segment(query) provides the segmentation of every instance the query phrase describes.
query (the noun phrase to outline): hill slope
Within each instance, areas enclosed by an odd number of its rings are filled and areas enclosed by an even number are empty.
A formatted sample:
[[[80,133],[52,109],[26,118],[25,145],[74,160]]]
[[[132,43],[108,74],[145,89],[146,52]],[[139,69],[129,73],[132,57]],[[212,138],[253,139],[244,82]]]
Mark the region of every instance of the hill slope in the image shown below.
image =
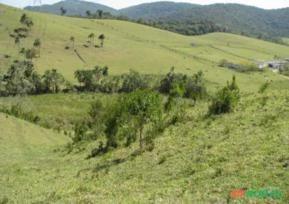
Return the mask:
[[[24,9],[33,11],[51,13],[56,14],[60,14],[60,8],[62,7],[67,10],[66,16],[67,15],[75,15],[86,16],[86,11],[91,11],[89,12],[94,13],[98,10],[102,10],[105,12],[109,12],[114,15],[117,11],[114,9],[110,7],[100,4],[85,1],[73,0],[64,0],[66,1],[61,1],[52,5],[31,6],[29,6]]]
[[[10,164],[11,165],[18,162],[24,162],[38,156],[44,152],[47,148],[64,144],[69,140],[62,135],[54,133],[52,131],[41,128],[35,125],[29,123],[4,114],[0,113],[0,123],[1,133],[0,137],[1,143],[0,142],[1,148],[0,147],[1,155],[0,166],[6,165]]]
[[[240,74],[230,70],[219,68],[217,65],[221,59],[226,59],[237,63],[244,62],[248,63],[257,60],[273,59],[275,55],[286,58],[288,57],[289,47],[266,42],[236,35],[217,33],[196,37],[188,37],[157,29],[133,23],[114,20],[93,20],[73,18],[29,12],[26,13],[35,21],[29,38],[21,42],[20,47],[31,48],[36,37],[42,40],[41,57],[35,60],[36,68],[42,72],[48,69],[57,68],[69,80],[74,81],[74,71],[83,68],[91,68],[97,65],[105,65],[109,66],[111,74],[119,74],[134,69],[142,73],[164,74],[174,65],[177,71],[192,74],[200,70],[204,72],[208,80],[213,84],[218,84],[225,83],[234,74],[238,75],[241,86],[249,87],[255,89],[262,83],[267,80],[263,74],[254,74],[250,75]],[[0,6],[1,10],[6,11],[1,14],[0,25],[0,50],[1,58],[0,62],[2,69],[9,66],[14,59],[23,58],[18,52],[18,49],[13,40],[9,35],[12,30],[20,26],[19,19],[23,12],[20,10],[4,6]],[[92,32],[99,36],[102,32],[106,37],[104,48],[83,47],[87,40],[87,36]],[[75,48],[85,61],[81,61],[73,50],[65,50],[65,46],[70,45],[69,39],[71,35],[75,37]],[[272,80],[281,81],[286,80],[276,75],[272,76]],[[8,55],[12,57],[7,59],[3,55]]]
[[[123,15],[133,19],[142,19],[151,21],[153,20],[157,25],[159,22],[161,28],[165,28],[172,31],[187,34],[199,33],[194,31],[197,27],[192,26],[197,23],[208,21],[221,28],[233,33],[241,34],[242,33],[250,36],[266,38],[288,37],[289,33],[288,29],[289,25],[289,9],[287,8],[282,9],[266,10],[254,7],[236,4],[214,4],[204,6],[186,3],[160,2],[148,3],[130,7],[119,10],[115,10],[98,4],[91,3],[74,0],[69,0],[52,5],[47,5],[39,7],[27,7],[27,10],[42,11],[59,14],[61,5],[69,10],[68,15],[84,15],[87,10],[95,12],[98,8],[116,15]],[[190,32],[186,32],[183,30],[190,30]]]
[[[93,159],[85,160],[86,156],[95,148],[97,142],[86,143],[76,147],[71,153],[67,153],[68,149],[53,152],[45,150],[43,155],[38,153],[37,148],[46,149],[45,144],[41,143],[36,146],[21,146],[23,151],[37,152],[38,156],[28,157],[31,159],[23,163],[18,163],[11,166],[14,152],[13,145],[17,146],[15,139],[29,136],[31,141],[39,135],[37,131],[26,123],[8,119],[0,115],[1,124],[6,125],[4,131],[4,142],[13,148],[1,148],[1,159],[4,158],[5,166],[0,165],[0,198],[6,198],[13,203],[23,202],[28,203],[36,202],[53,203],[145,203],[214,203],[219,202],[226,203],[232,190],[244,188],[250,190],[258,190],[263,188],[281,191],[284,200],[274,200],[278,203],[288,203],[289,197],[285,198],[289,184],[287,179],[289,175],[288,166],[289,159],[288,144],[288,125],[289,120],[288,97],[288,91],[276,91],[264,95],[254,94],[242,96],[242,101],[235,113],[225,115],[213,118],[205,118],[204,114],[207,109],[207,103],[200,103],[195,107],[187,107],[186,112],[188,119],[184,122],[170,127],[162,134],[156,138],[154,151],[137,156],[132,155],[137,148],[137,144],[129,148],[119,149]],[[16,129],[24,133],[18,136],[15,131],[15,124],[26,129]],[[241,203],[249,203],[254,201],[245,199],[237,201]],[[55,95],[50,95],[51,101]],[[14,131],[11,135],[5,133]],[[267,100],[264,105],[264,96]],[[4,156],[2,150],[6,150]]]
[[[142,4],[122,9],[118,11],[118,14],[121,14],[130,18],[135,19],[141,18],[146,20],[149,19],[153,19],[161,17],[170,16],[176,13],[181,13],[191,8],[198,7],[200,7],[200,5],[193,4],[187,3],[181,3],[167,2],[164,1],[160,2]]]
[[[267,37],[274,37],[289,36],[289,30],[288,32],[289,22],[289,16],[288,18],[289,9],[264,10],[259,8],[235,4],[215,4],[207,6],[194,7],[181,12],[172,14],[160,19],[164,22],[174,21],[184,23],[182,22],[198,22],[207,20],[219,25],[224,28],[234,33],[243,33],[249,35]],[[187,25],[189,28],[189,23]]]

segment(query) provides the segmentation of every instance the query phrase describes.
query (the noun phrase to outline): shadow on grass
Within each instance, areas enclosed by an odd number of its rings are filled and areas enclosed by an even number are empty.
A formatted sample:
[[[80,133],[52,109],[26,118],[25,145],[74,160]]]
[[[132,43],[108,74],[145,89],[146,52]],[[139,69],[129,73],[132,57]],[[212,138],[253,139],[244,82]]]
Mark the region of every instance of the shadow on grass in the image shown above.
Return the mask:
[[[129,160],[131,160],[140,155],[144,152],[143,151],[137,150],[135,151],[131,154],[128,156],[124,158],[119,158],[109,161],[104,164],[98,164],[93,170],[93,172],[97,172],[102,170],[105,169],[107,170],[108,169],[114,166],[116,166],[120,164],[124,163]]]

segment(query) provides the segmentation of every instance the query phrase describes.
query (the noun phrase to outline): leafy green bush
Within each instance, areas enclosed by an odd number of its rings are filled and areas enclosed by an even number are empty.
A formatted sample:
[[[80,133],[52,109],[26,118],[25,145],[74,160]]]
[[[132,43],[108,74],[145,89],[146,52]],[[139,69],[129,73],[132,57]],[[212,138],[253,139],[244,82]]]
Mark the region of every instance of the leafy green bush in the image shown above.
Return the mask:
[[[152,130],[156,128],[161,120],[162,116],[162,100],[159,94],[155,92],[147,90],[139,90],[137,91],[120,97],[117,103],[111,113],[106,122],[106,127],[107,147],[110,148],[110,147],[115,148],[119,146],[128,146],[132,143],[138,138],[139,142],[140,150],[144,150],[144,145],[147,144],[152,148],[152,138],[149,139],[145,137],[152,137],[152,134],[146,135],[149,133],[153,133],[147,130]]]
[[[192,76],[192,77],[182,74],[177,74],[174,72],[174,68],[171,69],[171,70],[161,82],[161,84],[159,90],[161,93],[168,94],[172,97],[184,97],[192,99],[193,99],[195,103],[197,99],[203,99],[206,94],[206,90],[204,77],[203,72],[200,71]]]
[[[165,78],[161,80],[161,83],[159,89],[160,92],[165,94],[169,94],[177,96],[183,97],[183,96],[184,88],[187,77],[186,75],[180,74],[176,74],[174,71],[174,67],[172,67],[170,71],[166,76]]]
[[[122,92],[129,93],[138,90],[142,90],[148,88],[148,83],[142,75],[141,75],[137,72],[133,70],[129,70],[131,71],[127,74],[122,75],[123,78],[123,82],[121,90]]]
[[[216,115],[233,112],[235,109],[240,99],[240,95],[238,86],[237,86],[235,77],[234,76],[230,85],[228,81],[228,83],[227,86],[226,86],[217,92],[216,96],[214,97],[210,106],[209,107],[209,115]]]
[[[203,99],[207,94],[206,86],[205,85],[205,81],[204,77],[203,72],[199,71],[198,73],[194,74],[192,78],[188,78],[186,85],[185,90],[184,96],[187,98],[193,99],[194,103],[196,103],[197,99]]]
[[[87,139],[86,136],[89,129],[88,124],[85,122],[78,122],[80,123],[76,123],[74,127],[74,137],[72,138],[73,142],[73,143],[77,143],[82,141],[86,139]]]

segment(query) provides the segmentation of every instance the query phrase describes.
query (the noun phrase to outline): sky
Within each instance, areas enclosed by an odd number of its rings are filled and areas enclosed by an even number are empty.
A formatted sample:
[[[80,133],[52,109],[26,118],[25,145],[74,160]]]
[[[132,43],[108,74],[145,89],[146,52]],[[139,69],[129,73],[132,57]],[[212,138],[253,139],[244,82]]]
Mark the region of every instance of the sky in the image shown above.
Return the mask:
[[[273,9],[280,8],[289,7],[289,0],[174,0],[174,2],[185,2],[204,5],[216,3],[236,3],[249,5],[258,7],[266,9]],[[94,2],[106,5],[117,9],[123,8],[134,5],[145,3],[160,1],[161,0],[85,0],[88,1]],[[30,5],[38,4],[42,1],[42,4],[51,4],[61,1],[59,0],[0,0],[0,4],[1,3],[9,5],[16,7],[24,7]]]

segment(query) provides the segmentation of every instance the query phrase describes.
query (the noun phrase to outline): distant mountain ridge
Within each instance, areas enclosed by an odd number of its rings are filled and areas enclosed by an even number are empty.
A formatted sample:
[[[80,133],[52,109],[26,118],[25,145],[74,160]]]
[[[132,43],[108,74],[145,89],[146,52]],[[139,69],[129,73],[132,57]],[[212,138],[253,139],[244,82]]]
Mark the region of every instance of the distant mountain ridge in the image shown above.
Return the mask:
[[[98,10],[102,10],[105,12],[109,12],[112,14],[117,14],[117,10],[107,6],[100,4],[87,1],[73,0],[64,0],[66,1],[61,1],[57,3],[51,5],[31,6],[26,7],[23,9],[28,10],[42,12],[55,14],[59,15],[61,13],[59,8],[63,7],[67,11],[66,15],[79,15],[84,16],[86,15],[86,11],[96,12]]]
[[[130,18],[137,19],[137,18],[148,19],[155,19],[161,17],[169,16],[174,14],[175,13],[180,13],[192,8],[196,7],[200,7],[201,5],[186,3],[180,3],[164,1],[160,1],[162,2],[148,3],[142,4],[134,6],[133,6],[119,10],[119,14],[124,15]]]
[[[231,33],[242,34],[263,38],[266,37],[282,37],[289,36],[289,8],[280,9],[272,10],[265,10],[260,8],[249,6],[242,5],[238,4],[214,4],[211,5],[195,7],[188,9],[181,13],[174,13],[173,15],[162,17],[159,20],[163,22],[174,22],[178,23],[189,22],[196,22],[200,21],[207,20],[211,21],[230,31]]]
[[[209,22],[205,27],[217,26],[231,33],[242,34],[262,38],[289,37],[289,8],[269,10],[265,10],[260,8],[236,4],[219,4],[205,5],[205,6],[187,3],[177,3],[165,1],[159,2],[142,4],[118,10],[103,5],[85,1],[75,0],[65,0],[52,5],[45,5],[38,7],[27,7],[24,9],[35,11],[59,14],[61,6],[67,10],[67,15],[80,15],[85,16],[87,11],[94,13],[98,10],[102,10],[105,12],[109,12],[114,15],[119,15],[126,16],[135,20],[142,19],[142,21],[152,23],[158,27],[184,34],[192,35],[194,29],[201,30],[204,28],[198,28],[200,22]]]

